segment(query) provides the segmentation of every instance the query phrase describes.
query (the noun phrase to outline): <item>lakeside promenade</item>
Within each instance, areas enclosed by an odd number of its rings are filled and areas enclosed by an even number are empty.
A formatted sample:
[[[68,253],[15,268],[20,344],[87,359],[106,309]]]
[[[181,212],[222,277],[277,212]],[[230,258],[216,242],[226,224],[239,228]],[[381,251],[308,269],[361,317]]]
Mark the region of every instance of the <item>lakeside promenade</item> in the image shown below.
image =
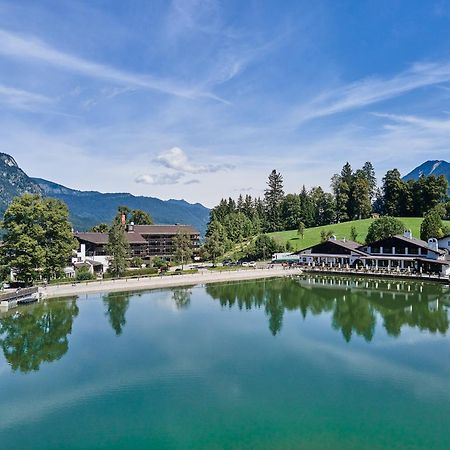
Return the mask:
[[[40,288],[40,292],[43,298],[50,298],[63,297],[86,294],[90,293],[131,291],[156,289],[222,282],[251,280],[267,278],[284,277],[302,274],[301,268],[291,268],[275,267],[264,269],[253,269],[229,271],[204,271],[192,274],[186,274],[156,277],[144,277],[124,279],[95,281],[91,282],[57,285],[51,285]]]

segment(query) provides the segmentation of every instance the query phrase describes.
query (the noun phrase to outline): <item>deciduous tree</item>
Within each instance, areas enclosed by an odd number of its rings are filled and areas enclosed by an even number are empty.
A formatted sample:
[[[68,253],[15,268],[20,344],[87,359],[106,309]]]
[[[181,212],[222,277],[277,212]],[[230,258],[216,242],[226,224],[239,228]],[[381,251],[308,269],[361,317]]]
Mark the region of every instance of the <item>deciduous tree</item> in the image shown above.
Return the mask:
[[[387,216],[383,216],[373,221],[369,227],[367,236],[365,241],[368,243],[376,241],[392,236],[399,234],[403,234],[405,230],[405,226],[402,221],[394,217]]]

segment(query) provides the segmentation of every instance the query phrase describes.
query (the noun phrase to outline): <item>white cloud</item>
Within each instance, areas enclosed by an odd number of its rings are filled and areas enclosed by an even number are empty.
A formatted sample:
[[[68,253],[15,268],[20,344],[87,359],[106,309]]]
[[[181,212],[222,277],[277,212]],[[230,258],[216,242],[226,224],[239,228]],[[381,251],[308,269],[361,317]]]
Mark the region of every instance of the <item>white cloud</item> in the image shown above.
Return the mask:
[[[296,109],[292,116],[293,122],[300,123],[309,120],[323,117],[370,105],[378,102],[396,97],[420,88],[450,81],[450,63],[430,63],[428,64],[415,64],[410,68],[390,78],[379,78],[373,77],[360,80],[332,90],[325,91],[316,97],[305,107]]]
[[[30,110],[34,110],[39,108],[39,106],[48,105],[53,102],[51,98],[38,94],[14,88],[0,84],[0,103],[20,109]]]
[[[190,161],[186,153],[180,147],[174,147],[161,153],[155,158],[155,161],[167,168],[184,173],[191,173],[195,174],[204,173],[217,172],[223,170],[228,170],[233,168],[233,166],[229,164],[195,164]]]
[[[428,119],[412,115],[403,115],[384,113],[373,113],[376,117],[385,118],[394,122],[402,124],[412,125],[418,128],[426,130],[431,130],[445,132],[450,132],[450,120],[432,119]]]
[[[119,83],[123,85],[155,90],[177,96],[188,98],[207,98],[224,101],[211,93],[203,91],[196,88],[188,87],[172,80],[164,79],[149,75],[140,75],[120,70],[107,65],[96,63],[58,50],[50,46],[44,42],[35,38],[25,37],[0,29],[0,54],[11,57],[29,61],[29,60],[40,61],[62,69],[79,73],[87,76]]]
[[[144,174],[140,175],[135,178],[135,182],[139,184],[156,185],[164,185],[177,184],[184,174],[180,173],[176,173],[174,174]]]

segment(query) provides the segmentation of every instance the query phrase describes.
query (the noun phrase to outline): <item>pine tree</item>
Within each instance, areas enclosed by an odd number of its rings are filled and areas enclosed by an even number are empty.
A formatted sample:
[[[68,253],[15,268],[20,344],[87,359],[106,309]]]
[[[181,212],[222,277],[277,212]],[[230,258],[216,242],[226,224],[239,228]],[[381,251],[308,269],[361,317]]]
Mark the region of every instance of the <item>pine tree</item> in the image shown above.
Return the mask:
[[[351,229],[350,234],[350,238],[352,241],[356,241],[358,236],[358,234],[357,230],[355,226],[352,226]]]
[[[369,194],[371,203],[375,196],[377,188],[377,182],[374,168],[371,162],[367,161],[363,166],[361,170],[362,173],[365,179],[367,180],[369,188]]]
[[[370,190],[368,181],[362,176],[355,175],[353,183],[352,196],[352,204],[353,214],[352,218],[357,219],[363,219],[369,217],[372,209],[370,197]]]
[[[336,174],[332,177],[331,184],[334,193],[336,205],[336,219],[338,223],[340,222],[349,221],[348,210],[348,206],[350,195],[350,186],[343,179],[340,175]]]
[[[306,227],[311,227],[315,225],[315,216],[314,205],[312,200],[304,185],[303,185],[302,189],[299,195],[300,206],[301,212],[301,219],[305,224]]]
[[[404,205],[402,203],[402,197],[405,190],[405,184],[401,177],[400,173],[397,169],[393,169],[388,171],[382,181],[383,183],[382,189],[383,195],[384,213],[390,216],[400,216]]]
[[[297,234],[303,239],[304,238],[305,224],[303,222],[299,222],[297,230]]]
[[[118,214],[113,221],[112,225],[109,232],[109,241],[107,247],[107,251],[111,258],[109,262],[109,270],[113,276],[117,277],[123,275],[127,267],[127,261],[129,254],[129,245],[126,233],[125,225],[120,214]]]
[[[283,176],[274,169],[269,176],[267,184],[268,186],[265,192],[265,226],[267,231],[269,232],[282,230],[283,226],[282,219],[282,213],[281,209],[284,196],[283,185]]]

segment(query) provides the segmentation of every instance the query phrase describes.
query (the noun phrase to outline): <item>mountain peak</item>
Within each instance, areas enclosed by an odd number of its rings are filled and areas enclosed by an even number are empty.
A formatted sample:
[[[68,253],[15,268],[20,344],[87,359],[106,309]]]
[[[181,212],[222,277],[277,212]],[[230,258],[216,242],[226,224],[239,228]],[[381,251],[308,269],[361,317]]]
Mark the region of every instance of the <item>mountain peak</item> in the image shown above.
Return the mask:
[[[406,181],[411,180],[416,180],[423,176],[428,176],[432,175],[436,176],[444,175],[450,183],[450,163],[444,160],[428,160],[417,167],[402,178]],[[450,194],[450,188],[449,191]]]
[[[19,168],[18,164],[17,163],[13,157],[5,153],[0,153],[0,161],[5,165],[11,167]]]

